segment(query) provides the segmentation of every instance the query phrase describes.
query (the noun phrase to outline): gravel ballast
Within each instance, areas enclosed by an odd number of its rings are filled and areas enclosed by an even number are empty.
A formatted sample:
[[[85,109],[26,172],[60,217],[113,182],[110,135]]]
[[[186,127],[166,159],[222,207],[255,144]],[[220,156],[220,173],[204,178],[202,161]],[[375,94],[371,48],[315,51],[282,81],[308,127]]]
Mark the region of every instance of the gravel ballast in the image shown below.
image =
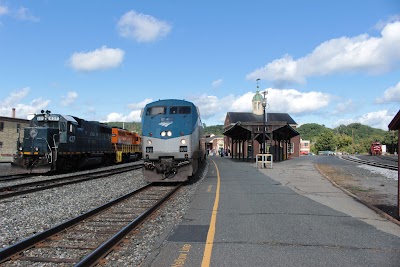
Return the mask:
[[[135,170],[129,172],[89,181],[60,187],[0,200],[0,248],[6,247],[34,234],[45,230],[97,207],[111,200],[123,195],[147,184],[143,179],[141,170]]]
[[[42,191],[21,196],[0,200],[0,249],[7,247],[30,236],[54,226],[88,211],[147,184],[143,178],[141,169],[129,172],[99,179]],[[181,220],[198,185],[207,173],[208,166],[207,162],[196,176],[196,181],[183,186],[168,203],[164,205],[152,216],[150,221],[146,222],[140,226],[140,235],[130,238],[128,243],[123,243],[122,248],[109,254],[107,258],[107,266],[138,266],[145,260],[149,260],[149,256],[161,245],[167,235]]]

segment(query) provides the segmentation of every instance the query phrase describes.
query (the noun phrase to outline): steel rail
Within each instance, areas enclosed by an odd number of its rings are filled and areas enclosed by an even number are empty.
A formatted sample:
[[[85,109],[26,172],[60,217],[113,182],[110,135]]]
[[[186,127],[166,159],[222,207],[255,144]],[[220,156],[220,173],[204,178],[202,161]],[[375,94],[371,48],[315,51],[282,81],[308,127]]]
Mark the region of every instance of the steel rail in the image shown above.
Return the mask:
[[[387,164],[371,161],[369,161],[358,159],[347,157],[343,157],[343,156],[339,158],[341,158],[344,160],[345,160],[362,164],[364,164],[376,167],[393,170],[398,171],[398,166],[394,166],[394,165]]]
[[[108,170],[103,170],[99,172],[86,174],[81,174],[74,176],[63,177],[44,180],[33,182],[14,185],[8,186],[0,187],[0,199],[2,199],[24,194],[30,193],[61,186],[83,182],[96,179],[102,178],[109,175],[113,175],[131,170],[142,168],[142,164],[137,164],[139,165],[130,166],[118,169]],[[88,176],[90,177],[78,179],[78,176]],[[14,190],[20,190],[18,191],[13,191]],[[13,192],[7,192],[11,191]]]
[[[30,178],[35,177],[35,174],[29,174],[23,173],[25,174],[16,174],[4,175],[0,175],[0,182],[8,182],[14,180],[19,180],[26,179]]]
[[[182,185],[180,182],[176,187],[167,194],[154,205],[145,211],[134,220],[117,233],[107,241],[105,242],[91,253],[75,265],[75,267],[79,267],[94,266],[101,260],[111,252],[122,240],[124,238],[141,223],[151,214],[157,209],[178,190]]]
[[[48,238],[69,228],[84,220],[97,214],[114,205],[119,203],[124,200],[152,186],[152,184],[149,184],[114,200],[94,209],[93,209],[70,220],[55,226],[43,232],[36,234],[21,241],[4,249],[0,250],[0,264],[8,260],[13,256],[18,254],[28,249],[33,247],[37,244]]]

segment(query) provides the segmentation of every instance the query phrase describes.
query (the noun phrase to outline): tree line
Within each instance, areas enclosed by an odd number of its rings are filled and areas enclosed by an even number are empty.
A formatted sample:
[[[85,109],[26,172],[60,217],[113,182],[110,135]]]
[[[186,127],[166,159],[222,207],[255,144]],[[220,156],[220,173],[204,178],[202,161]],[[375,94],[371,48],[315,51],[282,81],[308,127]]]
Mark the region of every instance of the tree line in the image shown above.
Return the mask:
[[[318,151],[327,151],[325,150],[345,152],[350,154],[359,153],[368,153],[372,142],[377,141],[386,146],[387,148],[387,152],[393,153],[398,148],[398,136],[397,131],[386,131],[357,123],[353,123],[348,125],[341,125],[332,129],[326,127],[315,123],[307,123],[295,129],[300,133],[302,139],[310,141],[311,148],[310,148],[313,153],[318,153]]]
[[[398,146],[398,136],[397,131],[386,131],[357,123],[353,123],[348,125],[341,125],[332,129],[316,123],[306,123],[295,129],[300,133],[301,139],[310,141],[310,148],[311,152],[316,153],[327,150],[344,152],[352,154],[357,153],[368,153],[372,142],[377,141],[386,146],[388,152],[393,153]],[[137,122],[110,122],[108,125],[127,129],[142,134],[141,123]],[[206,126],[205,131],[206,135],[213,134],[217,136],[223,136],[223,125],[213,125],[211,126]]]

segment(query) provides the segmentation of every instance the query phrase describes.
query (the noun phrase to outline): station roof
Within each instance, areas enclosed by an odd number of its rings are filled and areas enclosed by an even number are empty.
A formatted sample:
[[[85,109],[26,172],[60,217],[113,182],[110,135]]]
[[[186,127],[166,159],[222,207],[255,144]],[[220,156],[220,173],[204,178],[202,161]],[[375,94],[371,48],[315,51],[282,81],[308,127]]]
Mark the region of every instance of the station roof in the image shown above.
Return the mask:
[[[251,131],[241,125],[241,123],[240,121],[232,125],[222,133],[225,135],[231,137],[235,137],[235,139],[240,140],[247,140],[251,139]]]
[[[273,139],[276,140],[289,140],[294,137],[300,134],[294,129],[294,128],[289,125],[286,125],[273,131]]]
[[[238,140],[250,140],[252,137],[252,132],[247,126],[253,124],[258,124],[263,123],[263,115],[257,115],[253,113],[249,112],[228,112],[227,115],[231,124],[223,133],[225,135],[231,138]],[[280,141],[285,140],[289,140],[294,137],[300,134],[292,127],[289,125],[296,125],[296,122],[292,119],[290,115],[286,113],[267,113],[267,125],[271,125],[271,123],[277,127],[272,133],[272,139]],[[261,142],[264,134],[258,134],[252,138],[260,142]],[[264,138],[267,140],[271,138],[267,133]]]
[[[227,115],[229,118],[231,123],[242,122],[262,122],[263,120],[263,115],[257,115],[251,112],[228,112]],[[281,122],[285,122],[292,125],[297,124],[288,113],[266,113],[266,121],[271,122],[279,121]]]
[[[389,130],[396,130],[400,129],[400,109],[399,111],[395,117],[393,119],[388,126]]]

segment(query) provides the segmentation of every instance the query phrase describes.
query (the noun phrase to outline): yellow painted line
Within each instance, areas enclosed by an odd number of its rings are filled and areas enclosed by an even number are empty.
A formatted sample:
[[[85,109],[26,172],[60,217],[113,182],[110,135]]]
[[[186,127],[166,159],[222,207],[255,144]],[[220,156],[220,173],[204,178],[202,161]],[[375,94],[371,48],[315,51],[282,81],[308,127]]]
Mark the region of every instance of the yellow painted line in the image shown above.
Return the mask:
[[[209,185],[207,189],[207,192],[211,192],[212,186],[213,185]]]
[[[212,251],[215,233],[216,220],[219,202],[220,190],[220,176],[218,168],[216,163],[212,160],[210,160],[214,163],[217,173],[217,182],[216,195],[212,212],[209,229],[205,246],[204,255],[203,253],[202,267],[206,267],[210,266]]]

